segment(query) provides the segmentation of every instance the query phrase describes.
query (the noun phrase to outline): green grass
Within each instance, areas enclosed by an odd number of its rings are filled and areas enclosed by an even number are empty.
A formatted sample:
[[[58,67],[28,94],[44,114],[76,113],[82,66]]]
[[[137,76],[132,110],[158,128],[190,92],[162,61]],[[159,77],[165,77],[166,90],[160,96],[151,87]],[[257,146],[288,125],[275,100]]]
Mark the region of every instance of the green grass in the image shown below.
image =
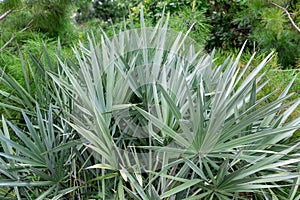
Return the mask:
[[[289,91],[294,93],[294,94],[289,100],[291,101],[300,98],[300,76],[299,71],[295,70],[297,69],[291,70],[270,69],[266,74],[266,78],[270,80],[268,85],[266,86],[262,92],[263,93],[262,95],[272,92],[275,89],[279,89],[277,90],[282,91],[289,83],[293,78],[295,76],[297,76],[294,83]],[[289,120],[292,120],[300,116],[300,106],[298,106],[296,110],[291,114]],[[300,139],[300,130],[297,130],[292,138],[292,140]],[[272,101],[274,97],[269,100]]]

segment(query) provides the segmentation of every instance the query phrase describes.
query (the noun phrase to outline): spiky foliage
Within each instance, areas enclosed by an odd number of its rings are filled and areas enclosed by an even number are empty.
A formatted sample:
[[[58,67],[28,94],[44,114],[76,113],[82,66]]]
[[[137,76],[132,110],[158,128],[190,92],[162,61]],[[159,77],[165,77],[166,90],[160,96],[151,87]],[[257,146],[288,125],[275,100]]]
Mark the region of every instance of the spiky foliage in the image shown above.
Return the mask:
[[[277,91],[257,100],[257,94],[266,84],[260,72],[272,56],[268,56],[256,67],[251,66],[252,57],[244,68],[240,68],[238,64],[241,53],[234,59],[229,58],[220,66],[214,65],[214,55],[204,55],[187,36],[180,33],[174,33],[168,29],[168,19],[163,19],[153,28],[145,28],[143,18],[141,14],[141,28],[122,32],[110,39],[104,33],[98,40],[93,35],[89,37],[87,46],[81,43],[74,50],[77,66],[58,58],[61,71],[46,73],[51,77],[56,88],[70,97],[72,110],[66,110],[62,121],[55,126],[67,125],[81,137],[80,143],[74,149],[76,155],[64,159],[61,163],[76,162],[76,167],[69,169],[72,176],[65,176],[56,183],[63,187],[47,185],[42,189],[49,192],[53,186],[58,193],[42,193],[51,198],[91,198],[114,199],[265,199],[273,198],[284,199],[299,199],[298,187],[300,178],[299,169],[299,143],[290,144],[285,141],[299,128],[300,118],[287,122],[288,117],[299,104],[299,99],[286,104],[289,97],[288,91],[292,83],[284,90],[277,100],[268,103],[267,99]],[[0,138],[7,150],[0,154],[5,168],[1,172],[1,176],[14,180],[6,172],[16,165],[33,169],[50,165],[37,166],[26,160],[27,154],[10,139],[6,124],[3,129],[6,134]],[[56,143],[47,147],[42,155],[57,153],[65,149]],[[29,189],[35,188],[37,180],[29,180],[30,185],[13,185],[15,192],[25,186]],[[40,181],[46,178],[32,169],[30,172]],[[28,147],[34,143],[19,137]],[[64,135],[59,130],[56,136],[62,139]],[[51,131],[50,115],[46,120]],[[23,115],[29,129],[27,117]],[[52,136],[49,131],[44,137]],[[13,130],[18,133],[17,129],[12,125]],[[37,114],[37,122],[41,119]],[[77,183],[72,182],[74,176]]]

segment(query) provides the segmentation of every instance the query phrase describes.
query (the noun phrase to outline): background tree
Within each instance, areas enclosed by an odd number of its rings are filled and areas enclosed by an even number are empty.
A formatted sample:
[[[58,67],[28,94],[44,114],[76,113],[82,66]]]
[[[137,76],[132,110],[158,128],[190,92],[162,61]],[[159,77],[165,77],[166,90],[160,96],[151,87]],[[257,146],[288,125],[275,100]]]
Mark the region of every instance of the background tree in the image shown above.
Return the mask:
[[[244,16],[237,20],[241,23],[245,23],[245,21],[250,21],[251,27],[251,33],[248,37],[252,42],[256,42],[258,49],[264,52],[269,52],[274,49],[278,54],[278,60],[280,65],[284,68],[289,68],[297,65],[297,60],[300,56],[300,34],[295,28],[292,24],[287,16],[285,11],[280,9],[272,4],[273,3],[287,9],[291,15],[295,22],[299,21],[299,17],[300,3],[295,1],[286,1],[280,0],[268,1],[270,2],[264,1],[256,0],[247,3],[248,9],[249,14],[245,14]],[[243,13],[247,12],[245,10]]]
[[[75,14],[75,19],[78,24],[82,24],[91,20],[95,17],[95,9],[94,9],[92,0],[75,0],[74,3],[75,7],[76,5]]]
[[[72,0],[5,0],[1,2],[1,12],[5,11],[12,10],[12,12],[17,12],[16,9],[21,9],[20,15],[26,15],[26,17],[17,15],[14,15],[14,17],[26,23],[32,21],[32,28],[39,31],[46,33],[51,35],[49,36],[57,36],[60,31],[70,23],[70,19]],[[18,28],[15,23],[13,25],[11,24],[14,28]]]
[[[96,0],[94,1],[93,2],[93,6],[95,10],[95,16],[99,19],[106,22],[111,22],[115,23],[127,17],[129,13],[130,8],[131,8],[137,5],[142,1],[138,0],[117,0],[113,1],[109,0]]]
[[[64,30],[69,24],[71,21],[71,9],[72,1],[70,0],[27,0],[26,3],[32,15],[33,23],[33,27],[39,31],[41,31],[49,34],[54,36],[59,34],[59,32]]]
[[[215,48],[228,52],[240,49],[244,42],[248,40],[246,48],[249,52],[258,51],[262,53],[267,53],[273,50],[277,51],[278,59],[278,63],[283,68],[295,68],[299,62],[300,48],[300,35],[292,24],[285,11],[274,6],[273,2],[287,10],[295,23],[299,25],[300,17],[299,13],[300,7],[300,2],[293,0],[275,0],[271,1],[259,0],[214,0],[208,1],[204,0],[196,1],[195,6],[192,5],[194,1],[186,0],[168,0],[162,1],[152,0],[148,0],[143,3],[146,15],[155,23],[160,16],[163,10],[171,15],[170,24],[173,29],[184,30],[183,27],[188,27],[192,22],[199,25],[200,29],[194,28],[190,34],[195,40],[204,42],[203,36],[197,32],[204,32],[206,40],[205,47],[208,52]],[[191,19],[190,16],[197,12],[201,17]],[[206,23],[211,28],[206,31],[201,30]],[[138,8],[132,10],[137,12],[134,18],[138,19]],[[180,16],[174,18],[171,16]]]
[[[66,44],[67,42],[72,43],[71,37],[74,35],[74,28],[72,24],[71,14],[72,10],[72,0],[13,0],[4,0],[0,2],[0,13],[1,18],[0,23],[0,68],[4,69],[21,83],[24,83],[23,71],[20,62],[20,53],[22,53],[24,57],[29,56],[32,54],[39,58],[43,51],[43,45],[48,43],[52,40],[57,41],[57,37],[64,35],[61,38],[62,44]],[[54,51],[55,47],[53,46],[48,48]]]

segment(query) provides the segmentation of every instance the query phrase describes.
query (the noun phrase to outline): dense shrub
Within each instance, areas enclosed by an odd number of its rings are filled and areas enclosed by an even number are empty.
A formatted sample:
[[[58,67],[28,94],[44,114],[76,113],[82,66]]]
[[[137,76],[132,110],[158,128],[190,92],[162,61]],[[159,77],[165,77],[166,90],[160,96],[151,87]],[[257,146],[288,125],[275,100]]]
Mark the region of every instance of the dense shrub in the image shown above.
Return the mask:
[[[254,1],[244,0],[235,1],[229,0],[197,1],[182,0],[170,1],[172,0],[161,1],[149,0],[144,2],[145,13],[154,24],[160,17],[163,10],[171,15],[170,24],[175,30],[188,30],[191,24],[195,23],[195,27],[192,29],[191,34],[195,40],[205,44],[207,50],[210,51],[214,48],[220,48],[226,51],[233,51],[240,48],[247,39],[248,41],[246,48],[250,51],[259,51],[262,53],[267,53],[275,50],[278,54],[278,61],[282,68],[295,67],[300,54],[298,46],[300,45],[300,35],[292,25],[282,9],[278,8],[267,1],[255,0]],[[282,1],[273,1],[288,9],[295,21],[299,21],[299,15],[296,11],[300,8],[300,3],[293,1]],[[133,9],[133,13],[138,11],[140,9]],[[133,15],[134,18],[138,19],[138,15]]]

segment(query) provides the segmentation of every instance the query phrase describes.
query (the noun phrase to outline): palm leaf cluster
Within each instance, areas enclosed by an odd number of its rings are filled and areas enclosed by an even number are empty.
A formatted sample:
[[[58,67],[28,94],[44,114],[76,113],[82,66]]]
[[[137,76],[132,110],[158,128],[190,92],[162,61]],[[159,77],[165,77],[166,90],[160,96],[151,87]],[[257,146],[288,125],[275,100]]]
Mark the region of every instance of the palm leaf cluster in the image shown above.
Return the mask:
[[[258,66],[252,67],[250,59],[246,66],[239,66],[240,52],[236,59],[228,58],[220,67],[214,64],[214,54],[205,55],[186,34],[175,33],[168,29],[168,19],[161,19],[154,28],[145,27],[142,13],[141,18],[141,28],[123,31],[111,38],[104,33],[98,37],[92,35],[88,37],[87,43],[79,43],[73,50],[76,61],[65,59],[58,53],[56,67],[50,58],[42,61],[32,56],[33,66],[24,67],[24,76],[32,75],[35,79],[24,87],[19,84],[2,70],[1,83],[9,87],[8,91],[1,90],[2,99],[1,108],[8,113],[13,112],[18,120],[7,120],[3,115],[0,133],[1,148],[0,157],[0,195],[8,199],[86,199],[90,198],[109,199],[279,199],[300,199],[299,189],[300,169],[299,142],[288,140],[299,127],[300,117],[291,121],[288,117],[299,106],[300,100],[287,101],[292,94],[288,92],[292,82],[273,103],[268,101],[270,96],[276,95],[277,91],[258,99],[257,95],[267,83],[261,71],[273,55],[269,54]],[[36,75],[35,66],[41,75]]]

